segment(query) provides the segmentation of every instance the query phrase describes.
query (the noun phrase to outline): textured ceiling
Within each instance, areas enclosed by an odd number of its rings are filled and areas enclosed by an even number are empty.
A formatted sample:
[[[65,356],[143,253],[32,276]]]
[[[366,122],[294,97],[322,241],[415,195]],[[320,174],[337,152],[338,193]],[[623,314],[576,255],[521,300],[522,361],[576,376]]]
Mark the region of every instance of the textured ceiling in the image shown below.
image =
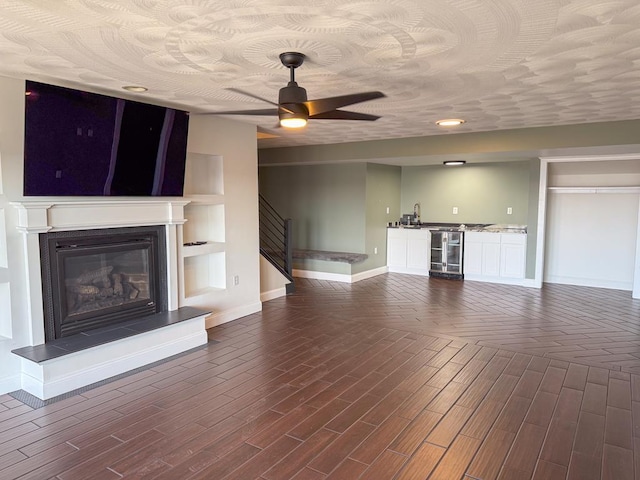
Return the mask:
[[[458,116],[468,122],[454,131],[462,132],[633,119],[640,119],[640,5],[637,0],[261,0],[1,0],[0,5],[0,74],[131,97],[120,86],[135,84],[148,86],[149,91],[134,98],[144,101],[168,104],[196,112],[265,108],[267,104],[228,90],[234,87],[277,102],[278,90],[288,82],[288,73],[277,57],[284,51],[300,51],[309,58],[295,73],[299,85],[306,88],[311,99],[377,89],[388,96],[347,109],[383,116],[375,122],[313,120],[301,131],[274,129],[276,117],[232,117],[272,131],[277,137],[260,140],[261,147],[319,144],[443,134],[435,120]]]

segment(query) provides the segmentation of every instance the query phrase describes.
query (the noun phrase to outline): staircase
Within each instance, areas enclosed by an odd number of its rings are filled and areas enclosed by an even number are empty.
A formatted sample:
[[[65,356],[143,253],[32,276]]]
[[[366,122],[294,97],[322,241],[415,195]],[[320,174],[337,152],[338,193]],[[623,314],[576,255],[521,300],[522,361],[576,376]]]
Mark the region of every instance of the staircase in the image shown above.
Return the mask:
[[[290,282],[286,286],[286,294],[291,293],[295,290],[293,281],[292,270],[292,258],[293,254],[292,235],[292,219],[283,219],[262,195],[259,195],[259,229],[260,253]]]

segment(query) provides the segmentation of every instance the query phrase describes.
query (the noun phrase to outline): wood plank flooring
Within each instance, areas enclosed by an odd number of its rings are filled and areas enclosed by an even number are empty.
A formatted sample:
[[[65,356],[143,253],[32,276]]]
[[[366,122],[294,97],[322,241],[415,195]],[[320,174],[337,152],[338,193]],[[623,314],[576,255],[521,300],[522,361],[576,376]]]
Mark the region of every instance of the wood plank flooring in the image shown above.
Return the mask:
[[[352,284],[297,279],[297,293],[265,303],[261,312],[212,329],[208,332],[218,343],[35,410],[8,395],[0,396],[0,479],[240,479],[244,480],[425,479],[530,479],[613,480],[640,479],[640,303],[625,292],[547,284],[542,290],[389,274]]]

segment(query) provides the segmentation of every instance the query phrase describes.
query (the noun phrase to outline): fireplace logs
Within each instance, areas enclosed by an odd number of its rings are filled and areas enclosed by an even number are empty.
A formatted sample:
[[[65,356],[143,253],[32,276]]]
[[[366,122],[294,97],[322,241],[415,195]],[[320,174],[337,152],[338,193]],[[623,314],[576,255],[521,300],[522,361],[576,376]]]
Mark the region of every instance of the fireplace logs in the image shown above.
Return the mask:
[[[70,314],[90,311],[120,305],[128,301],[136,299],[140,294],[141,288],[146,289],[144,283],[140,286],[140,279],[136,284],[135,275],[113,272],[114,266],[107,266],[86,271],[74,278],[66,280],[67,301],[68,309]]]

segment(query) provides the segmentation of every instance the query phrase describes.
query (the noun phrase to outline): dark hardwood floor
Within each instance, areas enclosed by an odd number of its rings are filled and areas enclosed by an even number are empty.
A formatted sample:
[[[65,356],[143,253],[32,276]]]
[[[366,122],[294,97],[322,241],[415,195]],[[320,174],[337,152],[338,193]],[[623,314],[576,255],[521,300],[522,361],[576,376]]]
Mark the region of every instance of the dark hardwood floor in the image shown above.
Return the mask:
[[[35,409],[8,395],[0,396],[0,479],[240,479],[244,480],[423,479],[530,479],[615,480],[640,479],[640,375],[640,303],[627,292],[556,285],[535,289],[389,274],[352,284],[297,279],[297,293],[265,303],[261,312],[209,330],[217,343],[90,390]]]

